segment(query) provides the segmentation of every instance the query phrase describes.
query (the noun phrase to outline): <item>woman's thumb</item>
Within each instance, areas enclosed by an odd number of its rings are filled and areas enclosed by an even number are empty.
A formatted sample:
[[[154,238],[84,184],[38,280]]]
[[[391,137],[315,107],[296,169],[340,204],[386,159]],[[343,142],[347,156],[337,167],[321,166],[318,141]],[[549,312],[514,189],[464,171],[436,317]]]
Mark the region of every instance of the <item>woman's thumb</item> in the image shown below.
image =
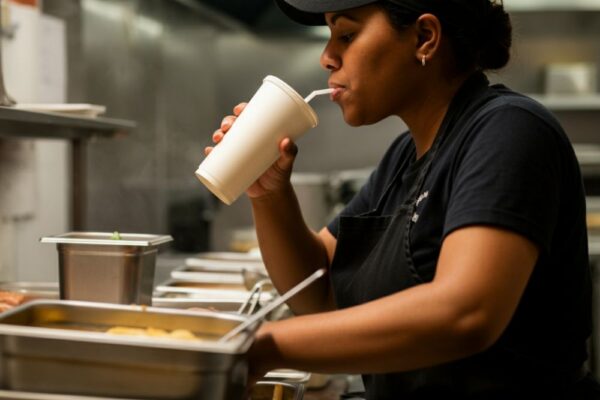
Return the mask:
[[[296,144],[292,140],[288,138],[284,138],[280,144],[280,153],[281,155],[279,164],[280,168],[287,171],[292,169],[296,156],[298,152],[298,148]]]

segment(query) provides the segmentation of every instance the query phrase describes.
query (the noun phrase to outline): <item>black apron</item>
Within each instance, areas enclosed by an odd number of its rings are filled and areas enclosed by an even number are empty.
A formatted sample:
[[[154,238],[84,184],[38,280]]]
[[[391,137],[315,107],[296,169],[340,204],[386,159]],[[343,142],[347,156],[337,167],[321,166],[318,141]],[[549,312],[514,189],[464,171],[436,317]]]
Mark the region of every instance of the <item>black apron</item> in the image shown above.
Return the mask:
[[[433,273],[422,273],[413,262],[410,246],[410,233],[413,219],[419,219],[415,212],[428,173],[439,149],[452,135],[453,130],[463,127],[477,111],[490,105],[495,95],[488,87],[487,79],[481,74],[476,74],[461,89],[452,102],[430,150],[417,161],[421,166],[412,185],[406,192],[405,201],[396,210],[393,215],[381,216],[381,208],[393,185],[402,179],[398,172],[391,184],[387,187],[374,210],[358,216],[340,216],[336,251],[331,268],[331,277],[338,307],[345,308],[371,301],[432,280]],[[523,387],[531,386],[525,376],[531,376],[530,371],[515,371],[515,364],[519,366],[518,355],[508,354],[501,349],[496,349],[463,360],[409,372],[363,376],[367,399],[425,399],[435,395],[454,395],[460,398],[483,399],[510,398],[524,393]]]

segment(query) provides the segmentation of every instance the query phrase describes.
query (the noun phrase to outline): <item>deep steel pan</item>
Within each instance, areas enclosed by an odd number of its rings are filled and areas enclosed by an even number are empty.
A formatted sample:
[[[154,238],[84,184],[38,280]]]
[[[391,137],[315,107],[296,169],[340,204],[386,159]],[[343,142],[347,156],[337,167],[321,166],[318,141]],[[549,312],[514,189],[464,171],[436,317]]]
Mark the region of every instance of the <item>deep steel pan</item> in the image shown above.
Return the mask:
[[[0,315],[0,388],[5,390],[158,400],[169,399],[178,400],[209,399],[240,400],[247,377],[246,353],[253,340],[258,324],[226,343],[217,343],[218,339],[242,321],[244,317],[226,313],[202,312],[74,301],[35,300]],[[197,340],[111,335],[104,332],[113,326],[122,326],[143,328],[150,327],[169,330],[188,329],[203,340]]]

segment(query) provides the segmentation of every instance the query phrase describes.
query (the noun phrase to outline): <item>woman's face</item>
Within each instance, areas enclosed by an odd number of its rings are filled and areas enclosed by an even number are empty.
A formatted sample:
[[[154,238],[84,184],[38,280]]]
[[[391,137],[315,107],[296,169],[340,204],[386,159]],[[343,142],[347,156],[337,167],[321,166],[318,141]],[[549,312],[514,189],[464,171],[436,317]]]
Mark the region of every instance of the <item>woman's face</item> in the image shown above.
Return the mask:
[[[330,71],[329,86],[337,89],[332,94],[332,99],[341,106],[345,121],[352,126],[356,126],[375,123],[391,115],[400,115],[404,104],[409,100],[409,95],[417,88],[413,72],[419,65],[415,56],[418,40],[414,29],[410,28],[400,32],[393,27],[384,11],[374,4],[345,11],[325,14],[327,23],[331,31],[331,36],[321,56],[321,65]]]

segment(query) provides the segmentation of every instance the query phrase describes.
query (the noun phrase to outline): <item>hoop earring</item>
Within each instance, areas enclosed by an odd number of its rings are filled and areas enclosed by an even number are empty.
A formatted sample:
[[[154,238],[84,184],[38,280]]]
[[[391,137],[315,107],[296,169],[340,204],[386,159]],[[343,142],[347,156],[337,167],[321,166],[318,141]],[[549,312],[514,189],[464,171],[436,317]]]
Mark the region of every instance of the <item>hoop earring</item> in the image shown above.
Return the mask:
[[[427,56],[423,55],[421,61],[422,66],[425,67],[426,65],[426,57]]]

